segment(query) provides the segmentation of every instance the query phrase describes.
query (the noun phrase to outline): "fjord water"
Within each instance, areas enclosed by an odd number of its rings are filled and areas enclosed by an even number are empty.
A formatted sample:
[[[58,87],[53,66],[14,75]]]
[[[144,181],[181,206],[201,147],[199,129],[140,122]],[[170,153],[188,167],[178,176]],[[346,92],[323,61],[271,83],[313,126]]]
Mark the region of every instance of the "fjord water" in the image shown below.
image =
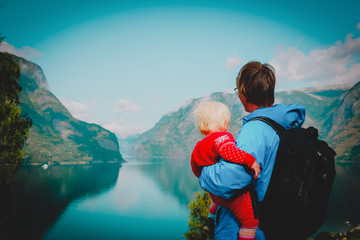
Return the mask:
[[[180,239],[188,229],[189,210],[187,206],[192,197],[193,193],[200,190],[196,179],[190,170],[188,161],[183,159],[174,161],[162,159],[142,162],[135,161],[122,164],[108,164],[65,166],[51,166],[45,170],[39,166],[25,166],[18,172],[17,179],[16,193],[20,206],[16,219],[11,226],[11,236],[15,239],[150,239]]]
[[[40,167],[28,166],[22,168],[17,177],[16,194],[18,198],[19,207],[14,223],[9,225],[9,230],[14,239],[130,239],[180,239],[188,229],[189,210],[187,206],[196,191],[201,191],[197,180],[193,175],[190,169],[188,159],[159,159],[148,161],[130,161],[121,165],[117,164],[101,164],[89,166],[51,166],[45,170]],[[349,220],[351,224],[360,224],[360,164],[336,164],[337,175],[330,201],[328,215],[325,223],[320,230],[333,231],[346,231],[348,227],[345,222]]]

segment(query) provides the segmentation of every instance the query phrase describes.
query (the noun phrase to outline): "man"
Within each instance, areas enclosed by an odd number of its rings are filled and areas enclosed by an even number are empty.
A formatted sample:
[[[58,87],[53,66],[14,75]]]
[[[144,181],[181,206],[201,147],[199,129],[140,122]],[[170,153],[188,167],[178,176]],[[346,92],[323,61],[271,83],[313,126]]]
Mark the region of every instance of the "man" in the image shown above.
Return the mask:
[[[240,71],[237,77],[236,82],[238,96],[246,111],[250,113],[243,120],[243,126],[237,137],[236,143],[238,147],[255,157],[261,168],[261,172],[256,181],[255,188],[259,201],[263,201],[270,180],[275,160],[280,139],[271,126],[259,120],[249,121],[254,118],[262,116],[272,119],[280,124],[287,129],[293,127],[292,122],[297,121],[301,126],[305,118],[305,109],[301,106],[296,104],[286,105],[280,104],[274,105],[275,72],[272,66],[268,64],[262,64],[258,62],[248,62]],[[252,178],[245,170],[242,166],[223,161],[218,163],[204,168],[199,178],[200,184],[205,190],[220,197],[228,198],[238,191],[251,183]],[[216,215],[215,240],[238,240],[239,225],[236,219],[228,209],[220,207]],[[265,239],[264,234],[258,229],[256,233],[256,239]]]

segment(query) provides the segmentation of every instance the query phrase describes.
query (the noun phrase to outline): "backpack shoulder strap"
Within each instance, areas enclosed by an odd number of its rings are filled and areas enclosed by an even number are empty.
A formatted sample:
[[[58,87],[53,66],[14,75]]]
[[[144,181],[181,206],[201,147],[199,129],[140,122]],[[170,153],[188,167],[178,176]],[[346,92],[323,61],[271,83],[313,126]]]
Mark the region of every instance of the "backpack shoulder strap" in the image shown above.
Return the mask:
[[[258,219],[259,217],[259,229],[263,230],[263,222],[262,218],[263,212],[263,201],[259,201],[257,195],[256,191],[252,191],[251,193],[250,191],[250,196],[252,201],[254,214]],[[259,120],[267,124],[271,127],[272,127],[279,137],[281,139],[285,132],[285,128],[275,121],[269,118],[261,116],[262,117],[257,117],[250,120],[251,121]],[[253,182],[253,189],[255,190],[255,185]]]
[[[260,116],[262,117],[257,117],[250,120],[250,121],[259,120],[266,123],[267,124],[273,128],[281,139],[285,131],[285,128],[275,121],[267,117]]]

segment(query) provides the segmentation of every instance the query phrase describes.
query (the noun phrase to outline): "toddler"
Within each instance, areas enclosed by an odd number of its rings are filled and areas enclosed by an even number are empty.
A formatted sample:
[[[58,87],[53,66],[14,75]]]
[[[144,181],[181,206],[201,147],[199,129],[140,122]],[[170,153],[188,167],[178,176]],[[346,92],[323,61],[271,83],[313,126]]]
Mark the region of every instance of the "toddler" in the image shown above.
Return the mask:
[[[221,158],[227,161],[246,166],[250,168],[254,171],[254,178],[256,179],[260,171],[260,167],[253,156],[243,151],[236,147],[234,138],[231,134],[227,132],[230,122],[230,111],[224,104],[217,102],[205,102],[200,105],[196,111],[196,124],[202,134],[206,137],[197,143],[192,153],[191,160],[191,165],[193,173],[198,177],[201,175],[201,171],[204,166],[208,166],[218,162]],[[252,204],[249,191],[246,191],[235,198],[227,199],[218,197],[210,193],[211,200],[210,211],[204,230],[213,231],[215,213],[219,204],[230,209],[240,224],[239,239],[255,239],[256,230],[258,225],[258,219],[254,219]]]

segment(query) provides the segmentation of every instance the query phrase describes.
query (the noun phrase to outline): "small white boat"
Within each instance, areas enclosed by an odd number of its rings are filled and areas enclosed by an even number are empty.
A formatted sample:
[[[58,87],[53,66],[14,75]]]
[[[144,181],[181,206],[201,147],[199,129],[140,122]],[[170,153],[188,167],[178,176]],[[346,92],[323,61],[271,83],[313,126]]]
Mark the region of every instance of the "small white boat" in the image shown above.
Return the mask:
[[[45,171],[49,166],[48,164],[43,164],[42,167]]]

